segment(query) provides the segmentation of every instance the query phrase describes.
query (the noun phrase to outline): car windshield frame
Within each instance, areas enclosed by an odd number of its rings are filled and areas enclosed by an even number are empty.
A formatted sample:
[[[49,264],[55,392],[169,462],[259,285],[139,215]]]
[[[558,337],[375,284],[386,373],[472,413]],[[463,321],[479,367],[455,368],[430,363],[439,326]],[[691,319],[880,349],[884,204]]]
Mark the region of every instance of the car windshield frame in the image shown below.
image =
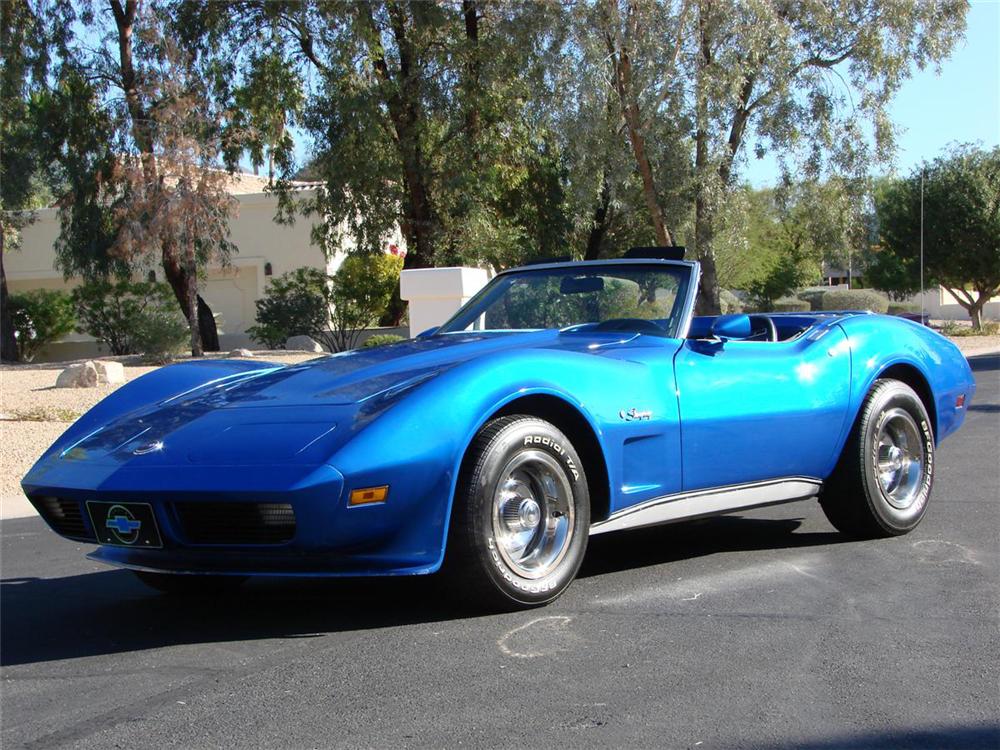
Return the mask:
[[[518,267],[498,274],[441,326],[432,335],[442,335],[474,332],[499,334],[546,330],[591,330],[601,322],[585,321],[560,327],[534,328],[501,328],[495,329],[469,328],[514,287],[514,283],[519,277],[548,275],[561,278],[614,276],[616,271],[634,273],[642,271],[666,273],[677,278],[677,290],[668,320],[671,327],[658,330],[637,330],[633,333],[647,333],[666,338],[684,338],[691,323],[700,272],[699,264],[689,261],[668,261],[641,259],[620,259],[601,261],[587,261]]]

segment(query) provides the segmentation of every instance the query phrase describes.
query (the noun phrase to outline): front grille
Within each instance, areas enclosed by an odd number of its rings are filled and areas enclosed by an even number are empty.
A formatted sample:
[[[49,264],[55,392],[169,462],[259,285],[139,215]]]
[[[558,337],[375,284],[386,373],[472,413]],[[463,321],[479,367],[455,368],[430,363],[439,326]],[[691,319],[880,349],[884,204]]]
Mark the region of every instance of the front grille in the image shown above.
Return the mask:
[[[294,535],[296,526],[295,516],[291,505],[284,503],[221,502],[176,502],[174,507],[185,537],[190,543],[217,545],[257,545],[280,544],[290,541]]]
[[[83,516],[82,505],[79,501],[48,497],[32,498],[32,502],[42,516],[56,532],[64,536],[79,540],[96,541],[95,537],[88,527]]]

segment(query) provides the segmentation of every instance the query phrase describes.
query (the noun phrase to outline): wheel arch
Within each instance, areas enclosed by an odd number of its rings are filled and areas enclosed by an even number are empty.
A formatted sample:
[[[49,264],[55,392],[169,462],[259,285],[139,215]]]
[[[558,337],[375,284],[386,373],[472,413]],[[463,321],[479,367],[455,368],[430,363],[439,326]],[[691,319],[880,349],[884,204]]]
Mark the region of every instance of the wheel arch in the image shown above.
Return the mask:
[[[566,435],[580,454],[581,463],[586,476],[590,498],[592,523],[606,519],[610,512],[610,482],[606,458],[595,430],[588,418],[575,406],[561,397],[548,393],[532,393],[516,397],[495,409],[484,421],[484,425],[496,418],[518,414],[530,415],[551,423]],[[470,451],[475,435],[464,448],[461,464],[460,473],[464,473],[471,458]]]
[[[902,382],[909,386],[917,394],[928,414],[933,431],[935,444],[937,443],[938,427],[937,412],[932,390],[926,377],[916,366],[905,362],[897,362],[888,366],[879,372],[877,376],[868,385],[865,395],[869,393],[877,380],[884,379],[894,379]]]

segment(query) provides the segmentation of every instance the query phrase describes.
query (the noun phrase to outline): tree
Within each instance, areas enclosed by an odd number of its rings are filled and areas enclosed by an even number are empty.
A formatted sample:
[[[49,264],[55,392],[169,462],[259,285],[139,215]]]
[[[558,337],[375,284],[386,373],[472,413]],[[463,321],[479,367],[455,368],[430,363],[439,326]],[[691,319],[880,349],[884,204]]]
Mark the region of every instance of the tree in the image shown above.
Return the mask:
[[[136,175],[141,172],[144,201],[163,184],[170,185],[177,175],[162,174],[158,151],[164,150],[162,123],[164,113],[179,96],[185,97],[189,117],[213,116],[209,78],[190,71],[197,62],[192,54],[176,50],[169,55],[165,41],[174,37],[169,14],[177,9],[176,3],[132,0],[79,1],[79,19],[88,29],[84,33],[76,26],[78,40],[69,46],[53,100],[61,104],[66,123],[50,122],[50,154],[66,175],[71,189],[64,198],[59,254],[64,273],[96,278],[111,272],[127,276],[134,258],[119,254],[129,241],[121,237],[124,192],[137,186]],[[200,344],[196,348],[219,349],[218,332],[210,307],[196,292],[192,303],[190,292],[197,279],[192,273],[188,249],[165,236],[155,240],[159,263],[186,319],[197,319]],[[189,84],[185,92],[179,92],[174,78],[177,73]],[[211,127],[192,137],[219,137]],[[132,235],[143,220],[133,214]],[[86,44],[78,37],[86,34]]]
[[[923,237],[925,282],[943,286],[968,313],[974,329],[982,330],[982,311],[985,304],[1000,293],[1000,146],[989,149],[963,144],[930,163],[925,163],[907,178],[886,184],[875,198],[881,249],[876,255],[872,275],[875,286],[891,291],[914,291],[919,289],[921,206],[921,178],[923,182]]]
[[[603,0],[606,47],[614,72],[610,78],[622,111],[621,122],[633,146],[636,170],[642,175],[647,206],[659,243],[674,239],[664,227],[678,221],[656,202],[656,166],[645,152],[649,139],[643,131],[659,120],[674,120],[679,131],[693,130],[694,249],[703,266],[698,308],[705,312],[718,312],[718,285],[714,244],[723,208],[739,185],[736,179],[748,137],[754,137],[758,156],[775,151],[787,172],[791,161],[812,178],[820,175],[826,166],[853,177],[863,175],[872,162],[884,163],[893,151],[893,127],[887,115],[887,106],[912,67],[936,64],[945,57],[962,34],[967,4],[958,0],[934,4],[915,4],[907,0],[836,0],[824,3],[731,2],[727,0]],[[863,136],[862,123],[868,122],[875,136],[871,142]]]
[[[119,229],[113,249],[116,254],[129,259],[140,259],[153,253],[162,258],[172,257],[183,270],[185,314],[189,323],[192,356],[202,356],[203,347],[198,309],[198,270],[212,258],[225,266],[235,249],[229,238],[229,220],[238,205],[227,189],[229,175],[217,167],[222,151],[221,132],[210,111],[206,112],[204,106],[207,96],[199,89],[200,81],[184,53],[153,30],[163,55],[159,74],[146,80],[146,98],[158,103],[146,113],[149,127],[156,133],[150,158],[155,164],[157,180],[150,182],[146,155],[124,161],[120,166],[121,178],[118,183],[121,196],[115,211]]]
[[[38,124],[34,121],[32,102],[44,85],[49,68],[49,47],[54,43],[45,17],[54,11],[43,3],[26,0],[4,0],[0,5],[0,55],[4,59],[0,71],[0,359],[14,361],[19,357],[14,324],[11,318],[7,283],[3,260],[4,253],[17,244],[19,228],[31,220],[27,210],[36,206],[42,167],[35,135]]]

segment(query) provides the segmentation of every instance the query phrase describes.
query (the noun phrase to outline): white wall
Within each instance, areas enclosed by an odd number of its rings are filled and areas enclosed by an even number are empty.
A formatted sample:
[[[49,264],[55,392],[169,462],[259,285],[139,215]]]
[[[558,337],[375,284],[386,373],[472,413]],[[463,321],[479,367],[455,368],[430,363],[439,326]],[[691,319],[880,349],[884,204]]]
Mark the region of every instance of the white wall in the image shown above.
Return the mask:
[[[923,300],[923,307],[932,319],[964,321],[969,320],[968,312],[955,299],[952,294],[942,287],[926,290],[923,295],[917,294],[910,298],[907,302],[920,307]],[[983,315],[984,320],[1000,321],[1000,297],[994,297],[984,306]]]
[[[277,204],[276,196],[257,193],[236,196],[239,210],[230,222],[231,240],[239,250],[229,267],[212,266],[207,271],[201,290],[202,295],[220,319],[222,349],[248,344],[246,329],[253,325],[256,312],[254,302],[263,296],[269,278],[265,273],[266,264],[271,263],[272,278],[300,267],[312,267],[331,273],[337,269],[350,248],[348,242],[328,261],[320,247],[312,244],[311,234],[318,217],[299,217],[293,225],[274,223]],[[81,282],[77,279],[64,280],[62,272],[56,270],[54,245],[60,230],[59,210],[51,208],[34,212],[35,221],[23,228],[19,250],[4,253],[4,262],[9,289],[14,292],[43,288],[69,290]],[[72,334],[40,354],[39,360],[75,358],[101,353],[91,337]],[[159,280],[163,280],[162,270],[156,261],[149,265]]]
[[[400,294],[402,299],[409,302],[409,328],[411,337],[444,323],[489,281],[489,273],[484,269],[465,267],[448,267],[444,268],[411,269],[402,271],[400,279]]]

